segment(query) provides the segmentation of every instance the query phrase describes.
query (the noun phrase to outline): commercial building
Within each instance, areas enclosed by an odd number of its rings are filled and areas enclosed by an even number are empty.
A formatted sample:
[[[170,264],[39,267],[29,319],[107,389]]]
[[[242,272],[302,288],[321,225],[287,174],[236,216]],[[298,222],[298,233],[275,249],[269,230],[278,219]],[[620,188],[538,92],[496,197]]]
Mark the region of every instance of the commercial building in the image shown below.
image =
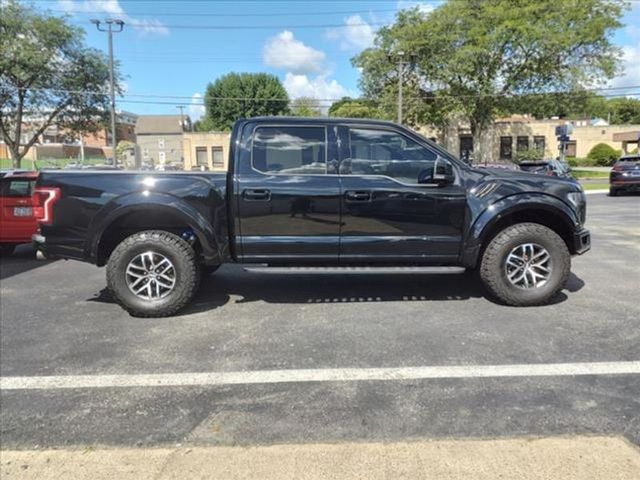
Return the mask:
[[[185,132],[183,135],[183,146],[184,170],[195,170],[226,171],[228,167],[228,162],[230,138],[230,132],[217,132]]]

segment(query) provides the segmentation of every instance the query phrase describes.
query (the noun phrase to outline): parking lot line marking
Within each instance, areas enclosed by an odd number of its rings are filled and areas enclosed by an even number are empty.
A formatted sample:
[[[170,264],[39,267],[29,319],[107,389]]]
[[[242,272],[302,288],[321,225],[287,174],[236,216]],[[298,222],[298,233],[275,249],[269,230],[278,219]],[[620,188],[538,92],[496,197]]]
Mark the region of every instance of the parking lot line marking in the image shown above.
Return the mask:
[[[0,390],[109,388],[126,387],[220,386],[246,384],[372,381],[390,381],[436,379],[464,379],[502,377],[532,377],[547,376],[558,377],[567,376],[640,374],[640,361],[617,362],[491,365],[401,367],[395,368],[356,368],[277,370],[226,372],[205,372],[149,374],[72,375],[60,376],[14,376],[0,377]]]

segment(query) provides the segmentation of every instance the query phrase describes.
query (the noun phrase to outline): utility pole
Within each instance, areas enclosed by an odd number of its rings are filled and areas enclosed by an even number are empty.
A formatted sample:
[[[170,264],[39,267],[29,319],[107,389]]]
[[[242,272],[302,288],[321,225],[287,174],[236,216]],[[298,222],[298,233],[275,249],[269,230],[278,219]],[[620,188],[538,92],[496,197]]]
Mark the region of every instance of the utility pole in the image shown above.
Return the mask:
[[[184,123],[184,116],[183,111],[185,107],[183,106],[185,105],[180,105],[176,106],[180,111],[180,124],[183,131],[185,126]]]
[[[393,54],[389,54],[388,58],[390,62],[397,62],[398,70],[398,95],[397,118],[397,123],[402,125],[403,115],[403,78],[405,67],[411,65],[414,57],[414,55],[410,53],[408,60],[404,51],[400,51]]]
[[[116,137],[116,122],[115,99],[114,70],[113,45],[113,33],[117,33],[122,32],[125,23],[119,19],[108,19],[103,22],[108,26],[105,28],[101,28],[101,21],[96,19],[92,19],[91,23],[95,24],[98,31],[104,32],[108,32],[109,65],[110,95],[110,113],[111,119],[112,149],[113,165],[117,166],[116,151],[117,140]]]

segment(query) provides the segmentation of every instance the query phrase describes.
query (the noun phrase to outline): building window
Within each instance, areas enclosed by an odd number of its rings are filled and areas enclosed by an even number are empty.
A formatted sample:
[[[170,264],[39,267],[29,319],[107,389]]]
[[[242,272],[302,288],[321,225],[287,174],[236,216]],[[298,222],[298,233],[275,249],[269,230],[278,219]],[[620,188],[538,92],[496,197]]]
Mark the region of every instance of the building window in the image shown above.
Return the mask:
[[[161,164],[165,163],[166,158],[165,153],[166,152],[160,151],[159,154],[159,161]]]
[[[577,151],[577,143],[575,140],[571,140],[573,141],[566,142],[565,151],[565,155],[568,157],[576,157]]]
[[[149,152],[148,148],[144,148],[143,151],[143,158],[147,159],[149,156]]]
[[[216,146],[212,146],[211,149],[213,165],[214,168],[224,168],[224,164],[223,151],[222,147]]]
[[[158,148],[160,149],[164,149],[165,147],[165,142],[163,138],[159,139],[158,140]]]
[[[201,166],[208,167],[207,148],[205,147],[196,147],[196,164],[197,166]]]
[[[528,150],[529,148],[529,140],[528,136],[518,136],[517,139],[517,151],[521,151]]]
[[[500,160],[512,160],[512,145],[513,141],[512,137],[508,136],[508,137],[504,136],[500,138]]]
[[[460,159],[470,159],[473,153],[474,148],[473,143],[473,136],[460,136]]]
[[[545,151],[545,136],[534,136],[533,139],[534,145],[534,149],[538,151],[543,152]]]

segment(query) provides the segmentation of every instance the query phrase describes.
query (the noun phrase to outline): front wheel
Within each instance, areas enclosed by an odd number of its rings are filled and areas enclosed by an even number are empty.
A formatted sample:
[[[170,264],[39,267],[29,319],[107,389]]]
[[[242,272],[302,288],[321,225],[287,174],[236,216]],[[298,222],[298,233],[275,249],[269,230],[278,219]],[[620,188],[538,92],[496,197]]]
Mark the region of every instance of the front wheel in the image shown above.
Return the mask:
[[[480,275],[484,284],[491,294],[506,304],[516,306],[528,306],[545,304],[564,287],[570,274],[571,260],[570,254],[564,241],[557,233],[545,226],[533,223],[521,223],[509,227],[497,234],[491,241],[484,252],[481,262]]]
[[[194,252],[189,243],[177,236],[168,232],[151,230],[137,233],[127,238],[118,245],[112,253],[107,264],[107,281],[108,287],[116,301],[133,316],[148,317],[159,317],[170,316],[186,306],[196,293],[199,282],[199,274]]]
[[[618,190],[613,188],[610,188],[609,191],[609,196],[613,197],[618,196]]]

